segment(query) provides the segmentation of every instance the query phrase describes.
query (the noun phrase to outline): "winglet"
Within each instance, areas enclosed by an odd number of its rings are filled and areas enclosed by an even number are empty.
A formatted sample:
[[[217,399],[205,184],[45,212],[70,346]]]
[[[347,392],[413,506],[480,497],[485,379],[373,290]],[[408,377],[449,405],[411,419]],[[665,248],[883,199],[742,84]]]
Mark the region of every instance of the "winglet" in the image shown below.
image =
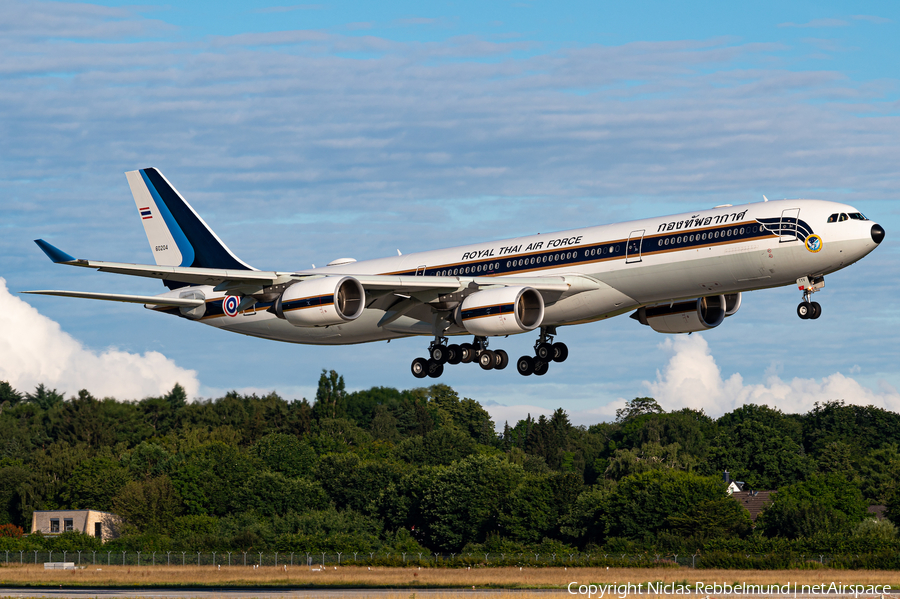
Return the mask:
[[[55,263],[64,263],[77,261],[74,257],[68,254],[47,242],[41,239],[35,240],[34,241],[47,256]]]

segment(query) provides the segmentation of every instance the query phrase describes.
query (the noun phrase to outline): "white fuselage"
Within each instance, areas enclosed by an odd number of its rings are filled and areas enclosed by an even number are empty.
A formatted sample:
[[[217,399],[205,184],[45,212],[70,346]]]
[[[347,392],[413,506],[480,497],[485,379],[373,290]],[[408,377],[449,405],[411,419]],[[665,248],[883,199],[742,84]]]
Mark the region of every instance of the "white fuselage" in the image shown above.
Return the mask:
[[[308,274],[388,275],[458,277],[567,277],[589,283],[589,289],[574,288],[546,306],[542,326],[558,326],[604,319],[646,306],[675,300],[733,293],[794,284],[800,277],[825,275],[850,265],[878,247],[871,235],[872,222],[854,219],[827,223],[829,215],[858,212],[848,205],[816,200],[782,200],[716,208],[695,212],[571,230],[350,263],[303,271]],[[322,327],[297,327],[267,310],[270,304],[258,304],[233,316],[212,309],[200,320],[207,324],[243,334],[289,342],[313,344],[352,344],[415,335],[434,335],[433,327],[421,313],[400,317],[380,326],[386,309],[373,306],[352,322]],[[223,300],[223,294],[214,292],[212,287],[197,287],[205,296],[208,307]],[[445,332],[449,335],[467,334],[464,328],[456,327]]]

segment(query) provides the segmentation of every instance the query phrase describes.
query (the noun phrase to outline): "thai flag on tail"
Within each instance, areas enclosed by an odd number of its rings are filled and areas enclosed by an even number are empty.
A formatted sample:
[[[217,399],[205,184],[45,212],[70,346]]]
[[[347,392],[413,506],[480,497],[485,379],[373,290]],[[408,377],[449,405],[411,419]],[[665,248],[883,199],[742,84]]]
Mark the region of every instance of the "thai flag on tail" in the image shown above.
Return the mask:
[[[140,213],[143,220],[150,219],[152,218],[152,214],[150,210],[150,207],[145,207],[143,208],[139,208]]]

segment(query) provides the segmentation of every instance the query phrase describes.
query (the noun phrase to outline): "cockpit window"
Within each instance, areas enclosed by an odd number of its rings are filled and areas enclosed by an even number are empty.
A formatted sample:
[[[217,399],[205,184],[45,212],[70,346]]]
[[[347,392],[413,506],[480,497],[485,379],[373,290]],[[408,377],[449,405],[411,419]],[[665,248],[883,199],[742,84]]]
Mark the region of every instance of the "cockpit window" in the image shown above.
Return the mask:
[[[856,213],[850,213],[849,216],[850,219],[857,220],[865,221],[868,220],[864,215],[858,212]]]
[[[838,214],[836,213],[831,215],[830,215],[827,220],[827,223],[832,223],[837,222]]]
[[[843,222],[848,220],[849,218],[847,214],[842,213],[839,218],[839,222]]]

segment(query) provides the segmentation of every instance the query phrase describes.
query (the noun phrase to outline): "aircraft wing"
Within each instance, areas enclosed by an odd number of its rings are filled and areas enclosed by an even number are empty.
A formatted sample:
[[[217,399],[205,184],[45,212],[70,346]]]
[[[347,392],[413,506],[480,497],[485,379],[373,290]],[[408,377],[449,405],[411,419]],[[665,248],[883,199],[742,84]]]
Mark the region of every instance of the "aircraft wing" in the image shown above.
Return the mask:
[[[100,271],[171,281],[195,285],[210,285],[215,286],[226,285],[225,290],[247,286],[255,287],[268,286],[292,279],[291,274],[272,271],[244,270],[235,270],[158,265],[147,265],[89,260],[75,258],[43,240],[34,241],[54,263],[90,268]]]
[[[389,310],[392,318],[447,295],[469,290],[500,286],[529,286],[541,293],[546,303],[553,303],[565,293],[577,293],[596,288],[596,282],[581,276],[513,277],[455,277],[376,275],[357,275],[350,272],[324,273],[320,271],[280,272],[275,271],[239,270],[159,265],[148,265],[77,259],[42,240],[36,240],[37,244],[54,263],[90,268],[100,271],[188,284],[213,286],[216,291],[231,295],[248,296],[260,293],[266,288],[308,278],[327,276],[352,276],[358,280],[374,300],[369,305]],[[25,293],[136,303],[151,305],[188,307],[200,305],[202,300],[183,298],[53,290],[38,290]]]
[[[562,277],[417,277],[390,275],[356,275],[351,273],[326,273],[315,271],[287,272],[248,270],[235,270],[157,265],[149,265],[77,259],[43,240],[35,240],[37,244],[54,263],[95,269],[99,271],[172,281],[195,285],[212,285],[219,291],[239,291],[243,288],[259,288],[304,278],[323,276],[354,276],[367,290],[400,293],[411,293],[432,291],[447,292],[474,286],[479,288],[493,286],[529,286],[543,292],[565,292],[572,286]],[[64,292],[55,292],[58,296]]]
[[[132,295],[90,292],[52,290],[36,290],[34,291],[24,291],[20,293],[82,298],[131,303],[135,303],[153,305],[187,307],[194,307],[202,305],[206,302],[201,299],[180,298],[172,297]]]

